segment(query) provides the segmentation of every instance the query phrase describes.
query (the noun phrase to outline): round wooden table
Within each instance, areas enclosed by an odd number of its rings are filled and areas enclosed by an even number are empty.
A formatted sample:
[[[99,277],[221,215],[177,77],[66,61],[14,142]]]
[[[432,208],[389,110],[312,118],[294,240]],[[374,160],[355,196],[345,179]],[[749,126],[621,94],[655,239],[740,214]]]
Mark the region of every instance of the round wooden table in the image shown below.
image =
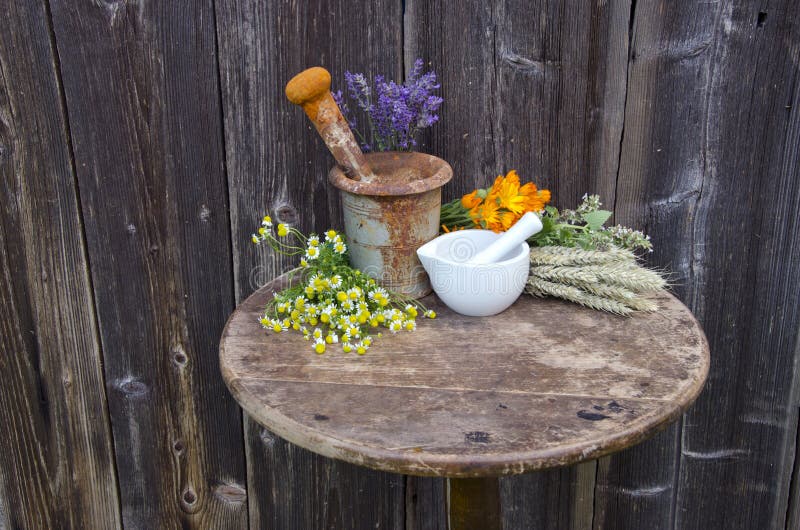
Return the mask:
[[[670,294],[657,295],[660,312],[625,319],[557,300],[541,300],[524,294],[510,309],[494,317],[466,317],[451,312],[433,295],[423,301],[440,315],[433,320],[419,318],[416,332],[385,333],[363,357],[333,348],[317,356],[297,332],[267,333],[257,321],[271,295],[286,284],[283,276],[257,291],[236,309],[227,324],[220,343],[220,366],[225,382],[244,410],[256,421],[282,438],[319,454],[376,469],[404,474],[449,477],[450,528],[496,528],[499,523],[499,496],[496,477],[571,464],[613,453],[642,441],[680,416],[699,394],[709,371],[709,350],[703,332],[688,309]]]

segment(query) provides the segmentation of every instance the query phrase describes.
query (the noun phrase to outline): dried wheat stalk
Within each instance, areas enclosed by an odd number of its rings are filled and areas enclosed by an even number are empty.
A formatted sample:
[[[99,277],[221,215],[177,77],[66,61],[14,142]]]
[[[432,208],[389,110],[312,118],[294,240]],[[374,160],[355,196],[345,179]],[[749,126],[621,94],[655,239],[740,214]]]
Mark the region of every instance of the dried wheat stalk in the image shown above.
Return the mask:
[[[642,293],[659,291],[666,287],[666,281],[656,272],[640,266],[632,252],[614,247],[603,251],[596,251],[553,246],[532,248],[530,275],[526,289],[531,294],[538,296],[556,296],[592,308],[627,316],[634,311],[657,311],[657,303],[638,295]]]

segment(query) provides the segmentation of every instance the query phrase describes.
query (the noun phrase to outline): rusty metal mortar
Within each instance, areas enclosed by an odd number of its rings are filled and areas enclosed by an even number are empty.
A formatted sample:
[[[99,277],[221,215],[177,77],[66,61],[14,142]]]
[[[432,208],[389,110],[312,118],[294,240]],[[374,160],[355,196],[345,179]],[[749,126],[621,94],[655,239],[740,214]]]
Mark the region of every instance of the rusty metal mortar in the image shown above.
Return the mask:
[[[346,235],[352,265],[374,278],[387,289],[414,298],[420,298],[430,293],[431,287],[426,273],[416,255],[417,249],[438,235],[441,204],[441,187],[452,178],[452,168],[444,160],[428,154],[413,152],[383,152],[364,155],[375,176],[370,182],[352,180],[339,166],[332,167],[328,181],[341,191]]]

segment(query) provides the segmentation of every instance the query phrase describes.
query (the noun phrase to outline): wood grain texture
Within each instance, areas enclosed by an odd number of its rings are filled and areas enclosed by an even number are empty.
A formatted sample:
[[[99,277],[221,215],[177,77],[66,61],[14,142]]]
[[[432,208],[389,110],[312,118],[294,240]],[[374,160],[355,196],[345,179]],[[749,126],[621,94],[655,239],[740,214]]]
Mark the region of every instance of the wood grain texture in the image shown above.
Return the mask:
[[[406,64],[419,55],[440,75],[444,100],[440,120],[425,137],[421,149],[446,159],[454,167],[454,180],[442,190],[445,202],[491,182],[494,176],[515,167],[524,178],[552,191],[558,207],[572,207],[585,192],[599,192],[608,206],[613,205],[624,112],[628,47],[629,1],[611,2],[459,2],[406,0],[405,43]],[[578,488],[577,470],[570,470],[568,479],[562,471],[546,471],[530,477],[503,479],[504,509],[507,524],[533,527],[539,523],[586,519],[571,512],[575,499],[583,499],[583,511],[591,510],[592,500],[576,490],[553,486],[564,480]],[[562,492],[565,498],[538,495],[543,490]]]
[[[405,41],[407,62],[414,57],[423,57],[440,76],[444,100],[440,120],[425,139],[422,149],[450,162],[454,170],[454,181],[445,188],[445,201],[490,183],[495,175],[516,168],[524,180],[534,180],[541,187],[549,187],[560,204],[572,206],[585,192],[600,192],[609,203],[613,202],[624,106],[628,32],[629,2],[567,3],[544,0],[533,2],[457,2],[412,0],[406,3]]]
[[[295,263],[250,244],[249,236],[267,210],[276,219],[296,226],[305,231],[323,231],[330,226],[343,227],[338,192],[327,183],[327,174],[334,161],[301,109],[287,102],[283,86],[295,74],[310,66],[323,66],[333,74],[333,91],[343,89],[344,70],[402,78],[401,3],[384,0],[376,2],[273,2],[221,0],[216,5],[231,212],[231,226],[237,301],[241,300]],[[320,457],[285,442],[245,418],[251,528],[375,528],[403,528],[405,515],[404,477],[378,473]]]
[[[4,20],[0,28],[0,179],[0,301],[0,426],[0,528],[19,529],[64,528],[117,528],[120,522],[111,435],[101,365],[101,356],[70,149],[66,113],[62,103],[56,51],[51,40],[49,16],[45,2],[12,1],[1,7]]]
[[[225,319],[234,306],[221,120],[215,51],[214,15],[211,0],[190,4],[118,2],[101,3],[54,1],[52,12],[69,115],[101,335],[105,356],[106,385],[115,443],[123,521],[125,528],[243,528],[247,523],[245,469],[239,411],[220,380],[214,350]]]
[[[406,476],[406,530],[445,530],[447,526],[447,510],[446,497],[447,479],[432,477]]]
[[[455,314],[432,295],[423,302],[442,316],[419,326],[417,331],[379,340],[364,357],[334,352],[322,356],[314,354],[305,340],[295,333],[267,334],[257,321],[266,303],[285,283],[285,276],[264,287],[241,304],[227,324],[220,345],[220,367],[226,383],[244,409],[257,421],[287,440],[324,455],[373,468],[414,475],[460,477],[497,476],[571,464],[619,450],[641,441],[679,416],[700,392],[708,370],[708,349],[702,332],[688,310],[670,295],[659,295],[660,312],[655,314],[624,319],[553,300],[544,301],[523,295],[510,309],[495,317],[473,318]],[[554,329],[551,322],[563,323]]]
[[[797,236],[800,196],[798,173],[798,52],[800,44],[797,3],[722,2],[715,4],[639,1],[634,18],[625,127],[616,212],[617,221],[645,228],[653,237],[656,250],[650,262],[672,271],[676,292],[701,320],[714,353],[708,388],[679,428],[630,453],[617,455],[599,469],[598,490],[606,497],[598,498],[594,526],[606,528],[784,528],[797,427],[798,401],[797,352],[800,267]]]

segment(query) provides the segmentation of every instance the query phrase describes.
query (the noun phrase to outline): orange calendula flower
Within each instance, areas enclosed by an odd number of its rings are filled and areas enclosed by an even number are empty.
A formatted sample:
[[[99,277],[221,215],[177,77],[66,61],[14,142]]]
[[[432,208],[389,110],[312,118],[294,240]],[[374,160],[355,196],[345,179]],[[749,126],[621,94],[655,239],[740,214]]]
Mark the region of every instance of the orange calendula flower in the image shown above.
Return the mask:
[[[496,200],[495,200],[490,193],[478,210],[479,216],[479,221],[488,228],[495,230],[495,227],[501,226],[500,221],[500,215],[499,206]]]
[[[538,212],[544,209],[545,205],[550,201],[550,194],[549,190],[538,190],[534,183],[527,183],[519,189],[520,196],[524,197],[524,211],[531,211]]]
[[[477,189],[465,195],[459,200],[443,206],[442,219],[443,224],[442,229],[447,232],[457,228],[465,228],[471,219],[475,226],[499,232],[507,230],[527,211],[540,212],[550,200],[550,191],[540,190],[532,182],[521,185],[519,175],[514,169],[504,175],[498,175],[489,189]]]
[[[461,203],[464,208],[468,210],[471,210],[477,206],[482,202],[482,198],[478,197],[478,191],[477,189],[472,192],[463,196],[461,200]]]
[[[512,170],[499,185],[497,195],[500,202],[500,206],[512,212],[517,215],[522,215],[526,210],[526,197],[520,194],[520,186],[519,179],[515,171]]]

